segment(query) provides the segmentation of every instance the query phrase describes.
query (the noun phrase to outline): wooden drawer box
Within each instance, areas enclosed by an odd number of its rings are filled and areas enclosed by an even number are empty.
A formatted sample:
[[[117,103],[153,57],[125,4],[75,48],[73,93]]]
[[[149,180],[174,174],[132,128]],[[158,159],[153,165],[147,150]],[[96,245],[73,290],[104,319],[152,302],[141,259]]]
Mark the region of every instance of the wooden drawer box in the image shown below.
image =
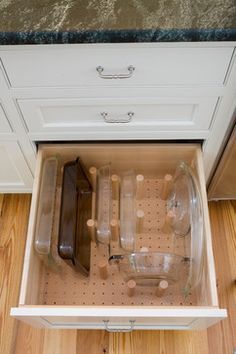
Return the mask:
[[[33,50],[27,46],[22,46],[22,50],[16,52],[14,48],[1,51],[1,59],[7,75],[11,88],[64,87],[111,86],[168,86],[223,85],[233,51],[233,47],[211,47],[201,48],[197,46],[191,48],[171,46],[155,46],[155,44],[134,44],[121,44],[111,45],[107,44],[85,45],[76,45],[68,47],[64,46],[42,46]],[[117,76],[130,74],[128,67],[132,65],[135,69],[130,77],[125,79],[102,79],[96,69],[99,65],[104,69],[101,75],[113,75]]]
[[[145,98],[141,97],[127,98],[111,98],[43,99],[19,99],[18,103],[24,118],[30,137],[34,140],[56,139],[61,140],[61,133],[64,137],[76,134],[77,139],[84,136],[91,139],[96,139],[95,132],[99,138],[110,138],[124,139],[124,134],[130,138],[133,136],[137,138],[138,133],[143,139],[143,132],[147,131],[150,137],[157,137],[157,134],[161,134],[162,139],[168,138],[172,135],[173,139],[186,135],[186,138],[202,138],[203,135],[207,136],[217,102],[218,97],[159,97]]]
[[[40,145],[39,148],[29,224],[19,304],[20,307],[11,309],[11,315],[32,324],[52,328],[103,328],[107,325],[109,330],[149,329],[185,329],[204,328],[213,324],[226,316],[226,310],[220,310],[218,306],[210,228],[208,214],[203,167],[200,147],[196,145],[178,144],[107,144],[58,144]],[[167,297],[159,298],[153,294],[144,299],[112,300],[115,295],[114,290],[110,289],[112,297],[107,299],[103,289],[103,281],[96,281],[92,273],[88,279],[70,271],[65,271],[66,263],[62,262],[62,267],[59,273],[46,268],[35,252],[33,244],[42,165],[45,158],[56,155],[60,157],[61,164],[80,156],[87,167],[104,165],[108,162],[112,162],[113,173],[119,173],[133,167],[138,173],[142,173],[149,178],[161,178],[167,173],[174,173],[176,166],[180,160],[184,160],[194,166],[200,185],[204,207],[205,260],[202,282],[188,298],[170,293]],[[55,209],[53,235],[57,236],[60,201],[60,177],[58,177],[56,201],[59,205]],[[99,292],[105,296],[103,300],[97,296]],[[88,290],[82,290],[88,286]]]

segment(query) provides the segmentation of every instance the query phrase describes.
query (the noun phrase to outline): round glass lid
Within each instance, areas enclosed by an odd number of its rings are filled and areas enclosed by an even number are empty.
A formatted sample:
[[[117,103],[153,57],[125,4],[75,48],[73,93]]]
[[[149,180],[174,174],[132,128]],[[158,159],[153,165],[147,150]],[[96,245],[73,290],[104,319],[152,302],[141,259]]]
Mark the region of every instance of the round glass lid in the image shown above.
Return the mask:
[[[191,194],[192,184],[190,180],[188,175],[184,172],[183,168],[183,164],[182,162],[176,172],[176,173],[168,202],[167,203],[167,211],[172,211],[174,217],[172,221],[172,227],[175,235],[182,236],[186,236],[189,232],[191,228],[190,218],[191,198]]]
[[[173,232],[176,237],[186,237],[186,239],[190,237],[190,248],[187,256],[189,259],[190,265],[189,272],[189,276],[185,291],[187,293],[192,289],[199,284],[202,276],[203,262],[204,251],[203,250],[204,245],[203,212],[200,188],[197,180],[192,170],[185,162],[181,162],[177,168],[171,192],[167,204],[167,210],[173,212],[174,216],[172,226]]]

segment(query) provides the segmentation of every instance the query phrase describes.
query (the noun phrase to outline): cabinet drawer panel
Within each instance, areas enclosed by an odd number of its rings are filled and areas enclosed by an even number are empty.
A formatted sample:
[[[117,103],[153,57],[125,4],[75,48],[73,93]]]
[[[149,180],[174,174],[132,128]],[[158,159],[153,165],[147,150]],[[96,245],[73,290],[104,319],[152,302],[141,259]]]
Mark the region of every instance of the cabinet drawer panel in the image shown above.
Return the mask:
[[[0,142],[0,159],[1,163],[0,176],[0,192],[13,192],[30,191],[31,193],[33,179],[28,166],[25,160],[22,152],[17,142]]]
[[[112,329],[118,325],[125,326],[129,325],[130,321],[135,321],[136,329],[147,327],[181,329],[204,328],[225,317],[227,312],[219,309],[218,305],[213,258],[202,159],[199,145],[194,144],[110,144],[58,144],[40,145],[38,154],[31,208],[23,273],[19,303],[21,307],[11,310],[13,315],[29,323],[54,328],[103,328],[104,321],[110,320],[108,327]],[[60,272],[45,266],[34,250],[34,237],[42,167],[45,159],[56,155],[62,165],[80,156],[87,168],[91,166],[102,166],[111,161],[114,173],[122,173],[133,167],[137,172],[147,175],[163,176],[167,173],[174,173],[176,166],[181,159],[194,166],[201,190],[203,204],[205,245],[204,254],[205,259],[202,280],[191,295],[191,299],[185,300],[182,293],[171,294],[171,300],[167,297],[160,298],[151,294],[141,300],[132,299],[126,296],[125,300],[104,297],[105,285],[101,279],[94,283],[95,279],[92,273],[87,280],[71,269],[66,263],[60,264]],[[53,233],[56,233],[60,207],[61,168],[59,168],[57,186]],[[85,283],[85,287],[95,286],[93,291],[85,298],[83,294],[78,295]],[[107,290],[112,295],[113,288]]]
[[[17,100],[26,123],[29,133],[53,133],[70,132],[91,130],[120,131],[146,128],[147,129],[155,129],[159,131],[185,131],[208,130],[210,126],[211,121],[217,101],[217,97],[202,98],[198,97],[184,98],[174,98],[159,97],[150,99],[137,98],[133,99],[64,99],[43,99]]]
[[[136,309],[100,308],[87,308],[82,309],[77,307],[48,307],[28,307],[12,308],[11,315],[30,324],[45,327],[54,328],[103,329],[107,329],[113,331],[128,331],[133,329],[138,330],[159,329],[186,330],[206,328],[216,323],[221,319],[226,317],[226,310],[204,308],[194,309],[185,308],[179,309],[175,308],[171,309],[143,308]]]
[[[117,45],[91,45],[75,46],[71,48],[63,48],[56,46],[53,48],[43,48],[39,51],[31,48],[18,51],[11,50],[1,52],[1,58],[9,80],[11,87],[15,88],[32,87],[77,87],[94,85],[99,86],[137,86],[153,85],[157,86],[190,85],[219,85],[223,84],[233,51],[232,47],[181,48],[161,47],[137,45],[135,47],[116,44]],[[115,75],[114,79],[105,79],[100,77],[96,69],[99,65],[104,69],[101,75]],[[130,78],[119,79],[116,75],[126,75],[130,73],[127,68],[132,65],[135,69]]]

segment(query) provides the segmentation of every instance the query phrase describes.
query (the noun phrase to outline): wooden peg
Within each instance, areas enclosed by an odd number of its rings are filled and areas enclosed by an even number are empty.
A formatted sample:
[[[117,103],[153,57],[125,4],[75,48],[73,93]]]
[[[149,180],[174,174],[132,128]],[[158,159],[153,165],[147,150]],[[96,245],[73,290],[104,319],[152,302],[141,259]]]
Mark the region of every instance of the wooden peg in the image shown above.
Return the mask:
[[[114,174],[111,176],[112,188],[112,197],[114,200],[118,200],[119,198],[119,176]]]
[[[168,198],[173,181],[173,179],[172,175],[168,174],[166,174],[163,181],[162,188],[160,193],[160,197],[162,200],[166,200]]]
[[[113,241],[117,241],[119,237],[119,227],[118,220],[114,219],[112,219],[110,223],[111,231],[111,237]]]
[[[174,212],[170,210],[171,211],[168,211],[167,215],[166,213],[165,221],[161,229],[162,231],[163,232],[167,234],[172,232],[173,231],[172,228],[173,221],[175,217],[175,213]]]
[[[97,177],[97,168],[95,167],[90,167],[89,170],[90,177],[92,186],[94,191],[96,191]]]
[[[87,220],[87,222],[88,232],[91,240],[95,242],[96,237],[95,236],[95,221],[92,219],[91,219]]]
[[[139,200],[143,198],[144,190],[144,176],[140,174],[136,176],[136,199]]]
[[[127,289],[127,293],[129,297],[135,296],[134,295],[135,293],[136,283],[135,281],[131,279],[132,280],[130,280],[126,283]]]
[[[158,287],[156,291],[156,296],[161,297],[163,296],[166,291],[166,290],[168,287],[168,282],[165,280],[161,280],[159,283]]]
[[[101,260],[98,264],[100,278],[105,280],[106,279],[108,278],[108,261],[106,260]]]
[[[137,218],[136,223],[136,232],[139,234],[143,232],[144,218],[144,212],[142,210],[138,210],[136,214]]]

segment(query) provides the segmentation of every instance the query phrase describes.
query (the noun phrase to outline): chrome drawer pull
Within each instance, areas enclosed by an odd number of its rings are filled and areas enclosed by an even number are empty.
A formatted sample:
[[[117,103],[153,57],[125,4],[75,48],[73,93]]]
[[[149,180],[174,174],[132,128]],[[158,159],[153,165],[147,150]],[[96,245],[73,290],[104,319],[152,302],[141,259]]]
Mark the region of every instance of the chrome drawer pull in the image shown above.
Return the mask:
[[[98,66],[96,69],[98,73],[100,78],[105,79],[124,79],[132,77],[133,73],[135,69],[135,67],[131,65],[127,67],[128,73],[126,74],[103,74],[104,68],[102,66]]]
[[[134,112],[129,112],[127,113],[127,117],[119,118],[113,118],[109,117],[107,112],[101,112],[101,115],[106,123],[129,123],[132,119],[134,115]]]
[[[113,326],[115,325],[110,326],[112,325],[109,326],[109,320],[104,320],[105,330],[109,332],[129,332],[133,331],[135,322],[134,320],[130,320],[128,325],[123,328]]]

